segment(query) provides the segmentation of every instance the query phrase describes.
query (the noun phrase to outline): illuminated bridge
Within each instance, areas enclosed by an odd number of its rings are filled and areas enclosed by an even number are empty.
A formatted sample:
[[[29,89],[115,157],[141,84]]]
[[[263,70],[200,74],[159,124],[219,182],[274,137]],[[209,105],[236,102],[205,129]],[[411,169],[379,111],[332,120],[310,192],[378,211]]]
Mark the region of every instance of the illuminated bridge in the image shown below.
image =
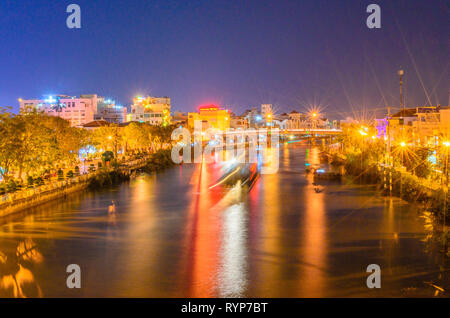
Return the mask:
[[[342,134],[342,129],[337,129],[331,128],[333,129],[323,128],[300,128],[298,129],[280,129],[279,132],[280,136],[287,134],[299,136],[302,135],[311,137],[318,136],[324,136],[337,135]],[[255,133],[259,131],[257,130],[252,130],[240,130],[228,131],[225,133],[230,134],[245,135]],[[261,132],[264,130],[259,130]]]

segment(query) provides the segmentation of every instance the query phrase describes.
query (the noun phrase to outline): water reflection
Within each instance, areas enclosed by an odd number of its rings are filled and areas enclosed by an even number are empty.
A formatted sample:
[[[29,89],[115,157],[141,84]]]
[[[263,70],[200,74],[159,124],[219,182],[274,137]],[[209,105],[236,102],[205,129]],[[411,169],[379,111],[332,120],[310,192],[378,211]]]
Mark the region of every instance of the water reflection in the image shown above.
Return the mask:
[[[246,237],[247,232],[246,211],[243,203],[232,205],[223,212],[222,219],[223,226],[222,241],[220,253],[220,264],[218,277],[219,289],[219,297],[244,297],[247,285],[247,254]]]
[[[132,181],[110,189],[76,195],[29,211],[29,215],[18,215],[0,223],[0,297],[159,297],[236,297],[395,296],[432,296],[436,294],[436,286],[449,290],[448,265],[428,244],[432,235],[424,229],[432,227],[432,221],[419,217],[417,208],[397,200],[380,197],[374,189],[364,186],[329,183],[321,186],[322,191],[316,193],[311,175],[305,175],[305,164],[320,165],[318,149],[298,143],[280,147],[280,164],[278,173],[262,175],[250,190],[242,191],[239,186],[210,188],[221,176],[221,167],[213,163],[180,166],[155,175],[142,175]],[[381,291],[369,291],[365,284],[365,268],[372,263],[380,264],[384,274]],[[73,263],[80,264],[83,270],[83,289],[76,291],[67,289],[65,267]]]
[[[193,297],[212,297],[215,295],[216,283],[215,273],[217,273],[218,263],[218,255],[220,240],[221,223],[218,222],[220,209],[211,209],[220,198],[219,190],[209,191],[209,184],[218,176],[212,176],[213,174],[206,163],[199,164],[192,178],[199,180],[197,185],[190,209],[190,221],[189,228],[187,232],[191,233],[188,238],[188,244],[190,253],[189,258],[190,262],[189,266],[190,270],[190,295]]]
[[[301,278],[300,282],[302,287],[302,294],[312,297],[323,297],[326,289],[326,268],[327,262],[325,254],[327,250],[326,233],[327,228],[324,201],[326,195],[322,192],[317,194],[316,188],[313,184],[315,179],[312,174],[307,174],[308,185],[304,187],[305,209],[305,219],[302,231],[301,241],[302,247],[301,253],[303,257],[303,265]],[[312,166],[316,166],[320,165],[319,150],[313,147],[309,153],[309,161]]]
[[[0,296],[20,298],[33,297],[42,297],[43,295],[40,286],[35,281],[35,277],[32,271],[33,264],[40,264],[43,260],[43,256],[38,250],[36,245],[31,239],[27,239],[19,243],[14,254],[8,254],[0,251]]]

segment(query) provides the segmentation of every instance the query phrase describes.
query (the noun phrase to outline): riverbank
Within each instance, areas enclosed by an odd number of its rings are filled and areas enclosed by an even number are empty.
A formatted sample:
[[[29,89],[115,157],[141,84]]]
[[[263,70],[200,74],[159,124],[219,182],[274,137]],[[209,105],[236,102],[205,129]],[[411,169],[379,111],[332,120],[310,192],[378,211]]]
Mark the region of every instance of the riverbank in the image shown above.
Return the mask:
[[[111,168],[100,168],[99,170],[75,177],[17,192],[4,195],[0,197],[0,218],[61,198],[63,198],[73,193],[90,189],[98,189],[116,184],[128,180],[139,170],[150,172],[158,172],[174,164],[170,158],[171,150],[161,150],[144,158],[127,162],[123,162]]]

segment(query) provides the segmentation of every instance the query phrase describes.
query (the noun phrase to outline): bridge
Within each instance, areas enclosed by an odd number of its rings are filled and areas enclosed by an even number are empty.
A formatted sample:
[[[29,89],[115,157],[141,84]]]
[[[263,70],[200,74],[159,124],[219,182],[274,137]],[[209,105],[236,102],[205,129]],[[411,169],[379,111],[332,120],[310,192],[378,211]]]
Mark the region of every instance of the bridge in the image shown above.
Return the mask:
[[[291,129],[281,130],[279,131],[284,132],[292,134],[314,134],[333,135],[337,135],[342,133],[342,130],[333,128],[331,129],[323,128],[325,129],[319,128],[311,128],[313,129],[307,128],[300,128],[298,129]]]
[[[278,129],[280,136],[287,134],[296,135],[317,135],[324,136],[337,135],[342,134],[342,129],[330,128],[299,128],[297,129]],[[267,131],[268,133],[271,129],[249,129],[247,130],[240,130],[226,131],[225,134],[236,135],[251,135],[257,133],[261,133]]]
[[[221,148],[224,140],[220,141],[220,136],[225,137],[230,135],[231,139],[226,138],[228,143],[236,145],[234,146],[244,145],[248,146],[248,142],[247,138],[265,138],[262,136],[267,136],[267,140],[270,142],[271,138],[269,136],[271,129],[249,129],[245,130],[239,130],[217,131],[213,133],[210,132],[208,137],[201,142],[204,146],[208,144]],[[342,134],[342,130],[334,128],[299,128],[297,129],[278,129],[279,136],[282,140],[288,138],[292,140],[287,142],[295,142],[291,139],[295,139],[298,141],[313,138],[321,139],[328,138]],[[236,137],[236,142],[234,139]]]

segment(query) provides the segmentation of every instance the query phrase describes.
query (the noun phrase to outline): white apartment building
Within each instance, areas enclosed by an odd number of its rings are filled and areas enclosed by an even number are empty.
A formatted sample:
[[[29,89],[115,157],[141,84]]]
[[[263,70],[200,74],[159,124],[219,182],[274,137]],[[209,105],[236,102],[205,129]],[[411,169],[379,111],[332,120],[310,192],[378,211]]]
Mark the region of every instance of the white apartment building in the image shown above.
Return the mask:
[[[104,120],[110,123],[123,123],[127,121],[127,108],[122,106],[116,105],[114,100],[106,99],[106,100],[102,97],[98,99],[97,112],[94,116],[94,120]]]
[[[125,121],[126,117],[126,107],[118,106],[115,105],[114,101],[108,100],[95,94],[88,95],[80,95],[80,97],[63,95],[56,95],[48,96],[43,99],[19,99],[21,111],[25,111],[31,108],[41,111],[50,116],[57,116],[69,121],[71,125],[80,127],[87,123],[97,120],[105,120],[109,122],[121,123]]]
[[[168,97],[150,97],[152,96],[143,97],[139,96],[134,99],[130,114],[129,113],[127,117],[127,121],[133,121],[146,122],[152,125],[167,125],[171,123],[171,119],[170,114],[171,109],[170,98]]]

